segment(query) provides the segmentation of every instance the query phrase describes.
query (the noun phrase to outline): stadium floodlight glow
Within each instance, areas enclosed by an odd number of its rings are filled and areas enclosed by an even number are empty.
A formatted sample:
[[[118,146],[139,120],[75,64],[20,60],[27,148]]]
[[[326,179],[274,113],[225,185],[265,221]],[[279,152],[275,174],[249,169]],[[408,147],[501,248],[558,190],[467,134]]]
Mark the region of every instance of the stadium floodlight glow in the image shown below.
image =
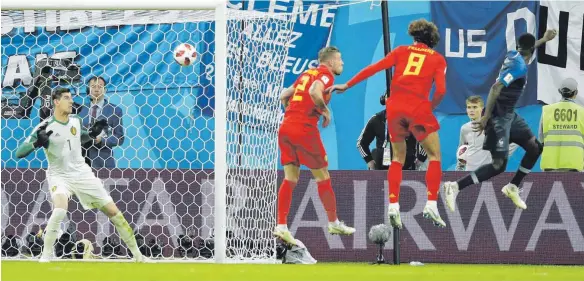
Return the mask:
[[[114,147],[118,163],[123,162],[126,166],[116,169],[99,169],[98,174],[104,183],[115,182],[108,188],[117,194],[114,198],[135,230],[161,228],[155,236],[170,243],[161,261],[267,262],[274,263],[276,239],[272,235],[276,214],[277,166],[277,126],[281,117],[279,89],[283,86],[285,71],[269,66],[255,67],[269,54],[273,65],[285,65],[294,22],[291,16],[229,9],[225,0],[164,1],[114,0],[87,1],[55,0],[35,0],[27,1],[5,0],[2,4],[2,59],[9,62],[3,82],[13,78],[15,83],[3,88],[3,95],[13,84],[26,90],[26,85],[19,82],[25,64],[43,56],[74,56],[83,76],[76,92],[84,93],[89,75],[101,75],[107,78],[106,94],[115,96],[124,114],[124,130],[136,135],[126,136],[126,142],[141,142],[144,150],[134,149],[140,145]],[[31,154],[36,159],[20,160],[6,183],[12,187],[4,190],[10,198],[21,197],[26,204],[41,204],[49,199],[43,172],[31,179],[23,176],[22,171],[36,171],[41,169],[21,164],[37,161],[43,170],[44,152]],[[177,237],[185,233],[192,228],[195,238],[214,239],[214,256],[205,258],[177,258],[174,253]],[[109,222],[100,218],[88,219],[79,211],[69,214],[69,221],[77,223],[81,220],[87,227],[77,230],[99,248],[104,229],[110,229]],[[41,214],[40,205],[8,222],[10,230],[19,236],[46,223],[49,213]],[[183,68],[172,59],[173,48],[186,39],[197,48],[199,61]],[[152,210],[153,201],[158,201],[164,219],[150,219],[142,210]],[[9,120],[18,127],[11,130],[29,133],[32,127],[23,127],[29,123]],[[154,159],[152,154],[172,154],[170,159]],[[35,36],[48,36],[51,40],[37,40]],[[18,143],[24,139],[13,135]],[[125,184],[116,185],[122,178]]]

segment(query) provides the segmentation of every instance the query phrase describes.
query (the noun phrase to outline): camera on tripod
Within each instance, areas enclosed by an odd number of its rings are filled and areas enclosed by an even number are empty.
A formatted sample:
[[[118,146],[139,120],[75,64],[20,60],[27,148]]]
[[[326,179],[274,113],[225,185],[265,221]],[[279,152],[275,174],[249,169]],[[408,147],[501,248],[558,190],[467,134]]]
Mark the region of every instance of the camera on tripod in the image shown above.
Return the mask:
[[[47,74],[46,76],[50,77],[51,81],[59,85],[68,84],[72,84],[77,83],[81,81],[80,69],[79,65],[75,64],[72,58],[46,58],[39,60],[36,65],[39,69],[40,73]],[[36,70],[35,75],[36,77]]]
[[[23,119],[30,118],[35,98],[40,97],[42,100],[39,115],[41,121],[50,116],[52,108],[51,94],[54,86],[58,86],[62,87],[76,84],[81,82],[80,66],[74,63],[73,58],[42,58],[35,63],[35,70],[33,76],[33,82],[26,92],[15,92],[11,94],[3,91],[1,114],[3,118]],[[74,103],[72,114],[76,114],[81,106],[80,104]],[[3,98],[6,94],[7,98]]]

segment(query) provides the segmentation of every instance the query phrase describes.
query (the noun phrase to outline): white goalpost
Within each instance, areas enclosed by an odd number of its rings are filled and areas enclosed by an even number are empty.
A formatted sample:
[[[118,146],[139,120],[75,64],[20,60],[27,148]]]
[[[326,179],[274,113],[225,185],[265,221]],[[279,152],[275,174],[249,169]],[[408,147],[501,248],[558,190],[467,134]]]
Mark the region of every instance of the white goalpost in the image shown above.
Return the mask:
[[[21,160],[14,158],[15,149],[39,122],[51,88],[64,87],[72,88],[77,104],[73,109],[83,120],[89,120],[89,78],[96,76],[105,78],[105,97],[114,109],[108,114],[103,106],[103,118],[115,118],[118,123],[104,131],[104,145],[87,149],[110,149],[115,166],[94,169],[136,233],[143,237],[145,251],[161,262],[276,262],[276,240],[272,235],[276,214],[277,178],[277,128],[282,114],[278,95],[284,81],[284,69],[256,66],[269,53],[274,65],[285,65],[294,22],[290,15],[228,9],[225,0],[169,1],[154,2],[101,0],[88,3],[68,0],[30,1],[2,0],[2,108],[3,154],[11,154],[10,161],[2,157],[2,237],[10,235],[18,240],[19,254],[11,258],[22,260],[35,260],[39,246],[34,237],[40,237],[50,215],[49,193],[44,171],[47,166],[44,152],[38,151]],[[69,214],[60,228],[80,240],[86,239],[94,246],[94,260],[129,260],[125,249],[119,254],[106,238],[118,237],[109,221],[98,212],[84,210],[75,198],[69,204]],[[183,68],[173,60],[173,48],[182,43],[190,43],[197,51],[196,62]],[[49,63],[45,77],[40,70],[43,59]],[[106,255],[102,250],[108,247],[115,253]],[[95,160],[106,163],[110,158]]]

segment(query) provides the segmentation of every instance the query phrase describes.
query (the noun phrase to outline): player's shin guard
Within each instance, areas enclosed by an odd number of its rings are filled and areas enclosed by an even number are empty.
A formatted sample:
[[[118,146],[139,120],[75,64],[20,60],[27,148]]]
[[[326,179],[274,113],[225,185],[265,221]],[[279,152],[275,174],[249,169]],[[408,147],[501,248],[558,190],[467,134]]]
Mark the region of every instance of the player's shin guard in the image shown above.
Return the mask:
[[[293,191],[297,183],[284,179],[280,187],[278,194],[277,207],[278,207],[277,224],[280,225],[287,225],[287,216],[288,216],[292,198]]]
[[[399,199],[400,189],[402,178],[402,170],[403,166],[400,162],[392,161],[391,165],[390,165],[388,173],[389,193],[389,203],[399,203]]]
[[[111,221],[114,225],[119,234],[119,235],[122,240],[130,250],[132,253],[134,258],[141,256],[133,231],[121,212],[119,212],[110,218]]]
[[[436,201],[437,199],[440,186],[441,177],[442,173],[441,166],[441,161],[430,161],[426,174],[426,183],[428,191],[428,201]]]
[[[332,188],[331,180],[330,178],[319,182],[317,182],[319,196],[327,213],[328,218],[329,222],[333,222],[337,221],[336,202],[335,194]]]
[[[54,246],[57,236],[60,224],[65,217],[67,212],[66,210],[59,208],[55,208],[52,212],[47,224],[46,228],[46,232],[44,238],[44,244],[42,253],[41,258],[50,259],[53,255]]]

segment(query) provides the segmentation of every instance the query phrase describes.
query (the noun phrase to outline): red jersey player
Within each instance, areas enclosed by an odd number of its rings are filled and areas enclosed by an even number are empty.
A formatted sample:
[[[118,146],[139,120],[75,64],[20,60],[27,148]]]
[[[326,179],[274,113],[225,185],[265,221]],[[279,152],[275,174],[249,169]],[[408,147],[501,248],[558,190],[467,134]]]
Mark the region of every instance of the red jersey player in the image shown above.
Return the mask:
[[[401,46],[397,48],[380,61],[367,67],[361,71],[345,84],[333,86],[329,89],[342,92],[382,70],[394,67],[394,75],[391,86],[391,94],[386,103],[386,111],[388,130],[393,149],[392,162],[388,172],[389,192],[389,200],[388,217],[393,226],[401,228],[402,224],[399,211],[399,195],[402,176],[402,168],[406,154],[406,148],[405,137],[411,132],[427,152],[429,160],[429,164],[426,175],[426,180],[428,192],[428,201],[423,211],[424,217],[431,219],[436,226],[445,227],[445,222],[441,219],[437,207],[437,199],[441,178],[441,171],[439,139],[438,135],[439,125],[432,112],[440,102],[445,92],[445,80],[446,62],[443,56],[432,49],[439,42],[439,34],[436,26],[432,23],[420,18],[409,25],[408,32],[414,39],[414,44],[409,46]],[[436,85],[433,101],[429,101],[429,94],[433,80]]]
[[[330,99],[330,94],[324,95],[325,89],[333,85],[334,79],[333,75],[340,75],[343,69],[343,64],[340,51],[334,47],[325,47],[318,53],[319,66],[304,72],[297,78],[293,85],[283,91],[280,98],[285,108],[284,119],[279,129],[278,136],[278,141],[281,154],[281,162],[284,168],[285,177],[280,187],[278,195],[278,211],[277,226],[273,234],[290,244],[297,244],[287,227],[287,216],[289,211],[293,189],[298,181],[301,164],[310,168],[317,183],[319,196],[327,213],[329,223],[328,228],[329,233],[348,235],[354,233],[355,229],[347,226],[338,220],[336,212],[336,198],[331,184],[326,153],[322,143],[317,125],[319,118],[323,116],[323,127],[329,126],[330,118],[330,112],[327,106]]]

